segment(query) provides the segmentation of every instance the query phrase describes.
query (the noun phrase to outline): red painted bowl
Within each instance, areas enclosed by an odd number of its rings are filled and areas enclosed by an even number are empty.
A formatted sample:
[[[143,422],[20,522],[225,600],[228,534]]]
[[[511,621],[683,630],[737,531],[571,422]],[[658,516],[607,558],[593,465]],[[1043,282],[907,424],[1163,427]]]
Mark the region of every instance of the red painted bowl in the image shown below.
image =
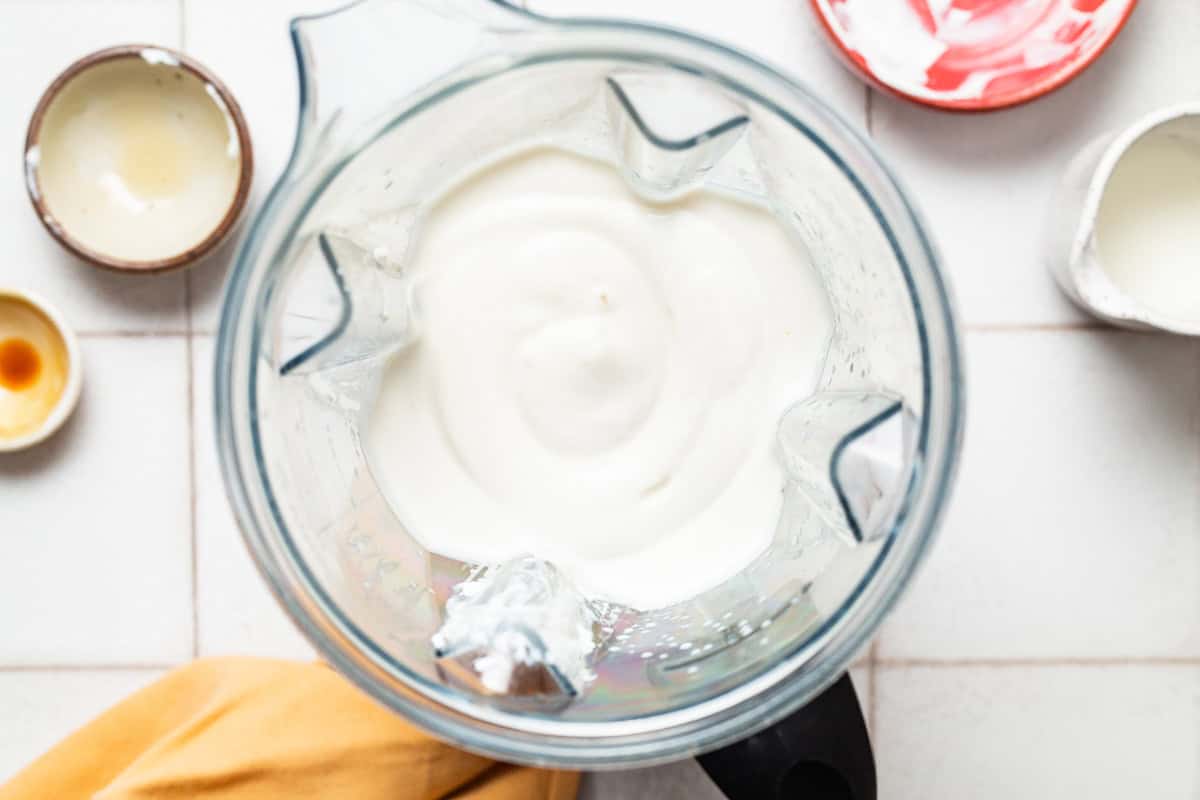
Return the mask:
[[[811,0],[813,9],[835,46],[855,70],[886,91],[923,104],[953,110],[990,110],[1029,101],[1066,83],[1093,62],[1122,28],[1137,0]]]

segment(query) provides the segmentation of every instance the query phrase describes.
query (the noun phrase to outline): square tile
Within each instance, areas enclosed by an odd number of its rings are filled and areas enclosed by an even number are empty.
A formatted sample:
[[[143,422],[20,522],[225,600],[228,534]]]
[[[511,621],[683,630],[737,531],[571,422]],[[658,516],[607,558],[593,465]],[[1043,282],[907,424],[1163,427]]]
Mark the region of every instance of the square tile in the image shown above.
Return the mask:
[[[878,674],[880,697],[875,739],[881,797],[890,800],[937,800],[944,798],[1054,800],[1058,798],[1192,800],[1200,795],[1200,666],[1076,666],[1070,667],[935,668],[883,669]]]
[[[64,251],[43,228],[33,212],[25,189],[22,158],[28,121],[41,94],[59,72],[75,59],[102,47],[131,42],[150,42],[175,47],[179,39],[179,7],[175,0],[112,0],[108,2],[46,2],[42,0],[7,0],[1,5],[4,23],[0,24],[0,74],[7,76],[0,83],[0,151],[9,155],[0,160],[0,218],[6,220],[3,284],[36,291],[61,308],[74,327],[85,332],[184,330],[184,279],[181,273],[147,276],[119,275],[86,265]]]
[[[245,2],[241,0],[184,0],[185,51],[211,69],[226,83],[241,106],[250,128],[255,164],[252,192],[240,228],[214,253],[190,273],[194,330],[210,334],[217,328],[223,286],[237,248],[254,214],[286,165],[295,137],[299,89],[289,24],[297,16],[327,11],[346,4],[340,0],[290,0],[286,2]],[[237,25],[229,24],[236,17]]]
[[[0,664],[155,664],[185,660],[192,653],[186,348],[184,338],[86,338],[81,342],[84,364],[83,392],[79,408],[62,431],[46,443],[26,451],[0,455],[0,587]]]
[[[721,2],[696,3],[691,0],[528,0],[526,8],[548,16],[587,16],[634,19],[685,29],[733,46],[767,62],[810,88],[816,95],[839,111],[855,126],[861,128],[864,123],[866,90],[863,84],[838,63],[806,0],[761,0],[748,4]]]
[[[906,598],[885,625],[879,652],[884,659],[952,659],[1200,657],[1200,403],[1200,342],[1182,338],[1109,331],[980,332],[967,336],[969,403],[964,462],[938,541]]]
[[[1162,106],[1200,97],[1200,4],[1183,1],[1140,4],[1125,29],[1095,64],[1067,86],[1028,105],[986,114],[954,114],[938,112],[878,93],[873,98],[872,128],[877,143],[925,213],[957,291],[964,319],[969,324],[1038,324],[1078,322],[1083,317],[1060,293],[1043,265],[1040,243],[1043,220],[1052,192],[1071,157],[1094,137],[1132,123],[1138,116]]]
[[[5,722],[0,727],[0,785],[71,733],[128,695],[147,685],[163,673],[155,670],[116,670],[112,671],[30,671],[0,672],[0,718]]]
[[[212,380],[214,343],[211,337],[197,337],[194,341],[196,466],[197,604],[199,655],[251,655],[309,660],[315,657],[313,649],[299,633],[268,591],[241,539],[241,535],[226,498],[217,458],[214,435]]]

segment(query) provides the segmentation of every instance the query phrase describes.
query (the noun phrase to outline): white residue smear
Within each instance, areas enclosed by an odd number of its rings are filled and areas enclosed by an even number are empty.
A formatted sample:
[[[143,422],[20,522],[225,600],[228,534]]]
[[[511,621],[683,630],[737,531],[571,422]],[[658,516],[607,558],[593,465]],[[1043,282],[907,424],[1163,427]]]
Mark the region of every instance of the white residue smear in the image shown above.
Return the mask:
[[[497,694],[517,693],[513,678],[519,667],[543,666],[552,670],[577,693],[594,677],[588,665],[595,647],[595,626],[602,621],[600,612],[550,563],[527,555],[498,565],[477,568],[467,579],[457,585],[445,608],[445,622],[433,637],[433,645],[442,655],[470,652],[479,653],[471,664],[484,687]]]

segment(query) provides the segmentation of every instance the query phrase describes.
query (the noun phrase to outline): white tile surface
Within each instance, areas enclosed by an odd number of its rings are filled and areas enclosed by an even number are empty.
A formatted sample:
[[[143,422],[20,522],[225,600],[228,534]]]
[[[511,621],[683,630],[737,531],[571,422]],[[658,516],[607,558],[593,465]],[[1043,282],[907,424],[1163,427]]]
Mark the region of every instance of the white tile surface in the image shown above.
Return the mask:
[[[971,403],[964,466],[940,541],[907,599],[887,623],[880,647],[883,657],[938,658],[1200,656],[1200,403],[1200,345],[1188,339],[1093,331],[979,332],[967,337]]]
[[[22,153],[29,118],[43,91],[64,67],[87,53],[111,45],[133,42],[153,42],[175,47],[179,39],[179,5],[172,0],[110,0],[106,2],[63,2],[59,0],[4,0],[0,5],[0,97],[0,152],[6,154],[0,161],[0,219],[4,219],[4,265],[0,269],[0,283],[38,291],[59,306],[75,328],[88,331],[113,331],[184,330],[184,278],[178,273],[161,276],[131,276],[112,274],[86,265],[66,253],[43,228],[33,212],[24,186]]]
[[[197,549],[199,655],[255,655],[304,659],[315,658],[314,651],[297,631],[267,590],[245,548],[225,495],[217,460],[212,419],[213,340],[209,337],[197,337],[194,343],[194,357],[196,404],[196,523]]]
[[[285,166],[293,144],[298,112],[298,84],[295,60],[288,23],[297,16],[324,11],[346,4],[340,0],[296,0],[247,3],[243,0],[184,0],[185,51],[208,66],[226,83],[242,107],[250,129],[255,161],[255,171],[250,202],[241,229],[222,246],[222,251],[190,274],[194,330],[213,333],[217,326],[222,289],[235,248],[247,229],[247,225]],[[236,30],[231,30],[230,19],[237,19]]]
[[[189,529],[187,374],[185,341],[179,338],[87,338],[81,342],[85,369],[81,404],[65,428],[45,445],[17,454],[0,454],[0,537],[3,541],[0,576],[0,664],[134,664],[184,661],[190,654],[191,635]]]
[[[886,658],[1025,658],[1200,657],[1200,342],[1180,338],[1098,331],[978,332],[967,337],[970,409],[963,468],[940,540],[901,608],[887,621],[879,652]]]
[[[875,744],[880,776],[879,797],[888,800],[990,800],[1084,798],[1091,800],[1194,800],[1200,796],[1200,666],[1156,667],[1079,666],[1075,667],[884,669],[878,675],[880,698]]]
[[[1080,314],[1060,295],[1041,263],[1038,240],[1051,191],[1070,157],[1084,144],[1105,131],[1127,125],[1143,113],[1167,104],[1200,99],[1200,57],[1196,45],[1200,32],[1200,4],[1188,0],[1140,3],[1125,29],[1101,58],[1074,82],[1032,104],[989,114],[954,114],[935,112],[879,94],[873,99],[873,129],[876,142],[914,194],[932,227],[952,277],[967,324],[1059,323],[1080,320]]]
[[[88,672],[55,672],[33,671],[0,672],[0,762],[0,785],[68,734],[124,697],[148,684],[162,673],[152,670],[119,670]]]
[[[864,124],[865,94],[864,86],[834,60],[805,0],[757,0],[753,3],[697,2],[690,0],[530,0],[525,5],[530,10],[550,16],[598,16],[634,19],[682,28],[747,51],[805,84],[859,128]]]

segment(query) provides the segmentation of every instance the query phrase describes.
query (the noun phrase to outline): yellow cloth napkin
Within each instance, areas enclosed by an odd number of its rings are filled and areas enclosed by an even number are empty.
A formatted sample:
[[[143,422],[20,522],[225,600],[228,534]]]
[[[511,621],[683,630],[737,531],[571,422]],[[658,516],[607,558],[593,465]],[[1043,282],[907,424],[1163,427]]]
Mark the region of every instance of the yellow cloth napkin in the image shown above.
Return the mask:
[[[373,701],[325,666],[259,659],[225,658],[199,661],[176,670],[112,708],[40,758],[0,789],[0,800],[174,800],[239,800],[320,798],[334,800],[572,800],[576,796],[579,774],[505,765],[456,749],[424,734]]]

